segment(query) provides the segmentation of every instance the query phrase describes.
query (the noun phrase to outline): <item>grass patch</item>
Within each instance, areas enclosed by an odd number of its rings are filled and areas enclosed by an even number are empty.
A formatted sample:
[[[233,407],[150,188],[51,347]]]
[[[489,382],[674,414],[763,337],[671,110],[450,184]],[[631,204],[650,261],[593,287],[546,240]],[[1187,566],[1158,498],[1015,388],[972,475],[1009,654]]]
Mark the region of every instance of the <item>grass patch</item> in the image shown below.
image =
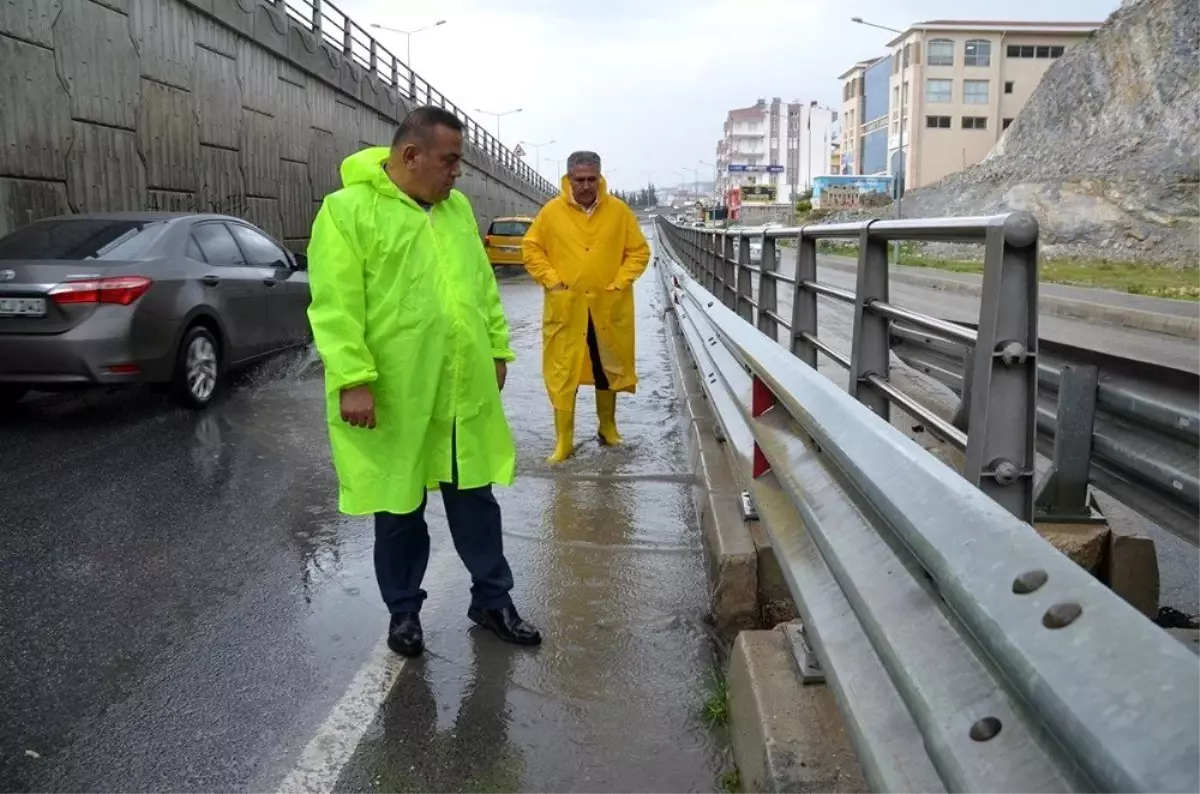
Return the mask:
[[[728,703],[728,683],[723,674],[717,669],[713,669],[709,675],[706,687],[707,691],[702,709],[703,717],[710,728],[721,727],[727,727],[729,718]]]
[[[1128,261],[1076,258],[1042,259],[1040,270],[1040,282],[1114,290],[1137,295],[1181,300],[1200,301],[1200,271],[1190,267],[1176,268]],[[942,258],[925,254],[913,243],[901,243],[900,264],[912,267],[920,267],[952,272],[981,274],[983,270],[982,262]],[[858,244],[833,241],[819,241],[819,253],[830,255],[858,257]]]
[[[735,794],[741,791],[741,784],[739,771],[735,768],[725,772],[721,775],[720,782],[721,790],[731,794]]]

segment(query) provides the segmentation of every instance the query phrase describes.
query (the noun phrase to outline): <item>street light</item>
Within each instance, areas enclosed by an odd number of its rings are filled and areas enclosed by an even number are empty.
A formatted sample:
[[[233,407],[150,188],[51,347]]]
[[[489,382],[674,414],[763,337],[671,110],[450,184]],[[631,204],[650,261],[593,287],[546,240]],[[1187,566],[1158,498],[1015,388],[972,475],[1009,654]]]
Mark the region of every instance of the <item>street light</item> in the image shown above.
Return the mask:
[[[500,119],[504,116],[517,113],[522,112],[523,108],[519,108],[498,112],[490,111],[479,108],[475,108],[475,112],[481,113],[487,115],[493,116],[496,120],[496,140],[502,144],[500,140]]]
[[[900,130],[898,138],[898,145],[900,164],[897,175],[898,181],[896,187],[896,218],[902,218],[902,197],[906,181],[907,164],[906,151],[906,103],[907,87],[906,72],[907,64],[903,61],[903,48],[901,52],[900,85]],[[859,17],[852,17],[851,22],[888,31],[902,36],[905,32],[891,27],[866,21]],[[900,241],[895,241],[893,245],[896,265],[900,263]]]
[[[716,193],[716,182],[718,177],[718,173],[716,164],[707,161],[699,160],[697,161],[701,164],[713,168],[714,180],[713,184],[714,186],[714,198]]]
[[[519,145],[531,146],[535,151],[536,170],[540,175],[540,148],[543,146],[547,146],[556,143],[556,140],[552,139],[541,143],[533,143],[525,141],[520,141]]]
[[[411,46],[411,38],[413,34],[429,30],[447,23],[444,19],[427,26],[409,31],[386,26],[376,23],[372,23],[370,27],[404,35],[406,38],[406,55],[405,64],[412,73]]]

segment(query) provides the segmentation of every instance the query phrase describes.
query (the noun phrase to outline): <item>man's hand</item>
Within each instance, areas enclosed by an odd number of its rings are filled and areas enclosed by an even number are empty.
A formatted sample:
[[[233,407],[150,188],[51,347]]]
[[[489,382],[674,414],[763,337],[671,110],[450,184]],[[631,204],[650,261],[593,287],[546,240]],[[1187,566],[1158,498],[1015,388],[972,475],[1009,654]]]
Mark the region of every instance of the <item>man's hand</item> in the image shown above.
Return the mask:
[[[615,284],[611,284],[604,289],[610,292],[615,291],[619,291],[621,288]]]
[[[549,287],[550,291],[563,291],[568,289],[568,285],[561,281]]]
[[[340,394],[340,406],[341,418],[351,426],[372,429],[376,428],[375,401],[368,385],[362,385],[343,390]]]
[[[497,359],[495,360],[496,376],[499,390],[503,390],[506,382],[507,372],[507,363],[503,360]]]

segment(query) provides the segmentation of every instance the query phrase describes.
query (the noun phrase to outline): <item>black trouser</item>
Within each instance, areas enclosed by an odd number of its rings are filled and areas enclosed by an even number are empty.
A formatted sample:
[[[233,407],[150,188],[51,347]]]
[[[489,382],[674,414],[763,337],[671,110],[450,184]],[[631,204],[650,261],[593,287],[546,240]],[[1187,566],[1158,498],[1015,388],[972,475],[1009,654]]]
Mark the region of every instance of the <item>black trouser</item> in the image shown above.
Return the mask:
[[[440,487],[451,536],[457,552],[472,577],[472,605],[484,609],[504,608],[512,603],[509,593],[513,586],[513,575],[503,552],[501,511],[490,486],[460,490],[455,483],[441,483]],[[390,613],[419,612],[427,593],[421,587],[430,555],[430,540],[424,513],[427,497],[416,510],[406,514],[377,513],[375,517],[374,563],[381,595]],[[453,466],[452,479],[457,482],[457,462]]]
[[[587,334],[587,341],[593,373],[595,388],[599,390],[609,390],[609,383],[601,362],[597,339],[592,318],[589,311]]]

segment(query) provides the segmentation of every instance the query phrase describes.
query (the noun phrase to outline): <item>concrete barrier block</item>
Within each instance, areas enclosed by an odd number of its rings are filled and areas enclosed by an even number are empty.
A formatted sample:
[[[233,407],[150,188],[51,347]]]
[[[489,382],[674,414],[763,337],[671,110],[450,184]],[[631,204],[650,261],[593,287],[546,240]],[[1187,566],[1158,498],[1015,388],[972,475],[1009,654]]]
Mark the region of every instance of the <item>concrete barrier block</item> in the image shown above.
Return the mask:
[[[1113,530],[1110,534],[1104,556],[1101,578],[1112,590],[1149,618],[1153,619],[1158,615],[1160,594],[1160,578],[1155,544],[1151,538]]]
[[[800,681],[793,652],[782,629],[741,632],[734,644],[728,676],[729,728],[734,758],[744,791],[763,792],[864,792],[868,789],[830,690],[822,684],[804,686]]]
[[[1111,534],[1108,524],[1080,524],[1036,522],[1033,527],[1056,548],[1081,567],[1096,575],[1100,575]]]
[[[710,612],[714,626],[722,636],[730,637],[743,630],[759,626],[758,579],[758,556],[742,518],[737,494],[707,491],[701,497],[700,519],[703,542],[707,556],[710,587]]]

